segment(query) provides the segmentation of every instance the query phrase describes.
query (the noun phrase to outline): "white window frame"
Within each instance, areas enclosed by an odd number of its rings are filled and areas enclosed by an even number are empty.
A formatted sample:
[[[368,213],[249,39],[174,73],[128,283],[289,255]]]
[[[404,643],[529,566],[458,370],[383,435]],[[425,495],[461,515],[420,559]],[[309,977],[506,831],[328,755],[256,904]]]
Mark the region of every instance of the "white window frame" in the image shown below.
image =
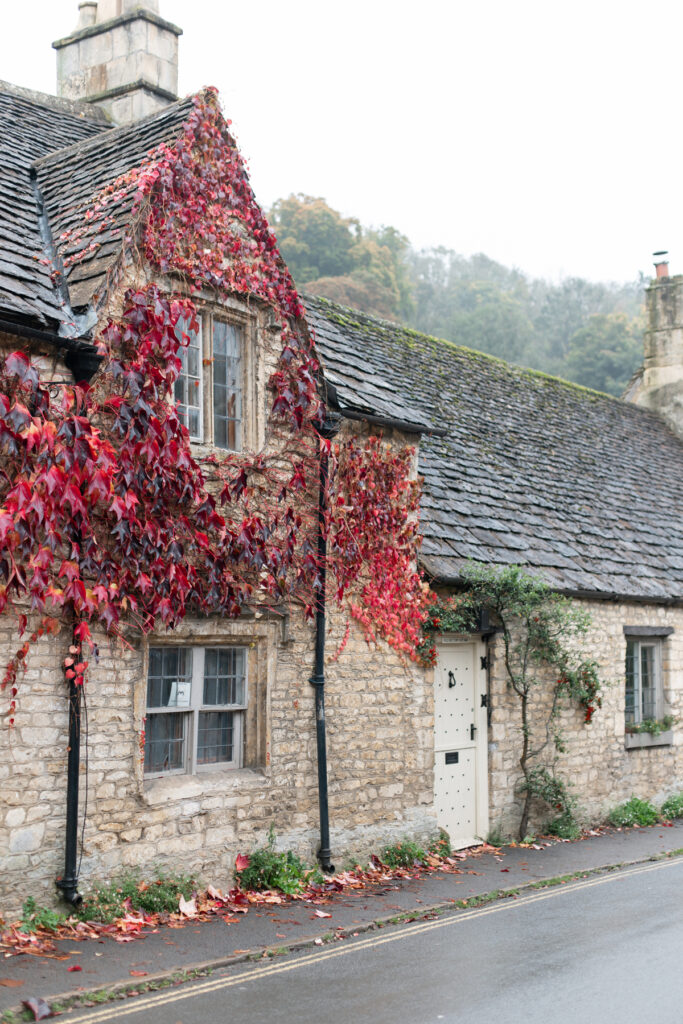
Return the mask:
[[[163,778],[173,775],[198,775],[204,773],[241,768],[244,758],[245,717],[248,705],[248,647],[242,644],[212,643],[205,646],[189,645],[180,646],[155,644],[149,646],[145,687],[146,718],[148,723],[151,716],[170,714],[184,716],[184,748],[183,767],[162,771],[143,771],[146,779]],[[148,697],[149,669],[151,651],[183,650],[190,654],[191,668],[189,675],[190,689],[187,703],[176,703],[166,706],[150,706],[147,702]],[[204,704],[204,677],[205,657],[208,650],[242,651],[244,671],[242,694],[243,702],[230,704]],[[197,764],[199,722],[201,713],[230,712],[233,717],[233,760]],[[178,680],[177,697],[184,701],[182,689],[184,681]]]
[[[189,432],[190,440],[201,442],[204,434],[204,356],[203,327],[201,318],[198,318],[199,329],[197,335],[197,345],[192,347],[197,348],[198,356],[198,378],[189,378],[187,367],[189,346],[180,345],[178,355],[181,360],[182,366],[176,382],[176,390],[179,383],[183,387],[186,397],[196,397],[189,394],[190,389],[194,387],[193,381],[197,379],[196,394],[197,402],[182,402],[175,396],[179,417]],[[199,429],[197,434],[190,431],[187,413],[180,410],[182,406],[186,408],[198,409],[198,417]],[[187,319],[179,319],[176,331],[179,326],[181,333],[187,333],[192,340],[193,333],[185,330]]]
[[[226,316],[213,314],[208,317],[209,321],[210,343],[211,348],[209,357],[211,369],[210,414],[212,443],[223,451],[242,451],[244,446],[244,431],[245,421],[243,405],[245,390],[245,375],[244,371],[246,331],[244,325]],[[222,324],[236,332],[238,351],[237,359],[239,380],[233,392],[226,390],[227,395],[236,394],[239,411],[239,417],[234,419],[237,444],[235,448],[219,446],[216,441],[216,409],[215,394],[216,390],[215,371],[215,348],[214,344],[215,328],[217,323]],[[230,418],[226,417],[226,422],[230,422]]]
[[[248,429],[245,401],[248,391],[247,355],[248,351],[249,322],[229,310],[203,310],[199,311],[197,315],[199,326],[198,339],[199,361],[199,384],[196,395],[199,411],[199,433],[190,433],[190,440],[197,443],[209,444],[219,447],[216,443],[215,415],[214,358],[214,325],[218,322],[236,330],[239,345],[238,368],[239,380],[235,389],[240,417],[234,419],[238,445],[234,448],[220,446],[220,451],[242,451],[245,447],[245,439]],[[187,361],[188,347],[182,346],[178,353],[183,365],[177,381],[185,383],[183,390],[187,396],[189,386],[194,386],[187,374]],[[189,430],[187,414],[183,414],[179,409],[180,419]],[[188,406],[176,398],[176,404]],[[197,408],[197,404],[193,404],[191,408]]]
[[[625,701],[625,725],[639,725],[646,719],[660,720],[663,716],[662,651],[661,638],[626,635],[626,646]],[[645,714],[643,710],[643,699],[644,695],[642,681],[643,654],[647,651],[653,652],[651,662],[654,697],[652,714]],[[628,695],[631,690],[633,694],[633,708],[629,708]],[[632,646],[632,673],[629,669],[630,649]],[[632,682],[629,678],[632,674]]]

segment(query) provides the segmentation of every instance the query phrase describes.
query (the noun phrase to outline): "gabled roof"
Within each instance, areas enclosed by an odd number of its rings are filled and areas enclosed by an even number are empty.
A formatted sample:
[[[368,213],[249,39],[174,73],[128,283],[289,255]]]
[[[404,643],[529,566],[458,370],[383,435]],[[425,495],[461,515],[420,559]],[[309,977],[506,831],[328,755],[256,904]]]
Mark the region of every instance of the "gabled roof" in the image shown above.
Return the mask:
[[[102,112],[96,109],[28,91],[0,82],[0,317],[44,324],[62,319],[62,300],[54,287],[45,249],[46,225],[41,224],[39,202],[32,176],[32,163],[50,152],[75,142],[98,136],[109,127]]]
[[[70,302],[74,309],[87,305],[121,251],[124,229],[129,220],[136,193],[137,180],[125,176],[141,166],[152,151],[162,143],[171,144],[179,134],[192,109],[192,97],[172,104],[148,117],[109,131],[106,136],[88,139],[50,154],[34,163],[38,184],[68,287]],[[118,187],[105,191],[116,183]]]
[[[427,422],[446,431],[446,437],[423,436],[420,445],[419,471],[424,476],[421,521],[424,538],[420,560],[429,574],[445,582],[456,582],[461,567],[469,558],[494,564],[520,564],[540,573],[555,588],[569,592],[660,600],[683,600],[683,444],[655,414],[617,399],[416,332],[309,295],[305,304],[325,370],[341,397],[340,405],[384,412],[390,408],[395,419]]]
[[[138,179],[130,173],[141,167],[149,153],[162,143],[173,144],[192,108],[192,98],[171,104],[155,115],[122,127],[113,129],[101,110],[86,103],[77,104],[0,83],[0,321],[42,324],[70,335],[74,311],[87,306],[121,251],[124,232],[134,201]]]

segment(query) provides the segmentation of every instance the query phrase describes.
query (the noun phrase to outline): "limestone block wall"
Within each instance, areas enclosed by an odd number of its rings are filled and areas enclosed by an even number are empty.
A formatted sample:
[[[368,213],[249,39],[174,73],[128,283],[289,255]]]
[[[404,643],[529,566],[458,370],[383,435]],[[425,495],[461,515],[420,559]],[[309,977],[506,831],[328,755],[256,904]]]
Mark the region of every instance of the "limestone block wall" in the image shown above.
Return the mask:
[[[174,634],[151,639],[153,643],[243,643],[249,647],[249,703],[245,768],[144,779],[140,741],[146,702],[146,641],[123,649],[102,638],[99,664],[92,666],[87,686],[88,735],[81,767],[81,815],[87,806],[80,887],[132,867],[150,875],[162,868],[196,872],[215,885],[230,884],[235,857],[263,841],[273,823],[281,846],[293,848],[313,862],[319,835],[314,693],[309,681],[313,662],[313,631],[298,612],[289,619],[251,618],[229,623],[217,619],[187,622]],[[331,840],[335,864],[365,856],[404,835],[424,839],[437,831],[432,812],[432,680],[417,668],[405,666],[386,646],[371,651],[353,626],[342,657],[332,660],[346,629],[341,615],[333,614],[328,637],[327,715]],[[54,901],[54,880],[63,870],[66,778],[67,701],[60,665],[68,639],[65,634],[38,641],[20,685],[15,727],[0,730],[0,862],[0,913],[10,919],[30,893],[42,904]],[[16,639],[0,619],[0,659],[16,646]]]
[[[601,676],[609,684],[603,695],[603,706],[586,726],[580,708],[567,709],[560,715],[559,724],[567,751],[558,755],[557,772],[570,786],[578,801],[579,815],[584,822],[600,822],[612,807],[634,795],[660,802],[670,793],[683,791],[683,609],[596,601],[580,603],[590,612],[592,624],[583,649],[599,663]],[[662,639],[662,678],[666,711],[679,720],[673,727],[673,742],[667,745],[628,749],[625,745],[625,668],[626,638],[623,626],[654,627],[673,627],[674,633]],[[516,789],[520,778],[519,761],[521,730],[518,698],[507,686],[502,659],[502,643],[499,637],[492,642],[490,678],[492,711],[489,735],[489,783],[491,828],[501,828],[504,834],[515,834],[521,814],[521,798]],[[547,808],[538,805],[532,825],[537,829],[549,817]],[[543,697],[536,701],[536,723],[544,704]]]

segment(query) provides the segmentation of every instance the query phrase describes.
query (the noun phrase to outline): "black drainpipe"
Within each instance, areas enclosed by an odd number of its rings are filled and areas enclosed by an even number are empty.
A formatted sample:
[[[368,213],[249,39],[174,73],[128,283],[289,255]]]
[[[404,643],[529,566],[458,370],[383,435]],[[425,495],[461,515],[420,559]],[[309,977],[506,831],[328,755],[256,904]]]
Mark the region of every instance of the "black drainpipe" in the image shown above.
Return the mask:
[[[323,872],[333,873],[334,867],[331,860],[329,825],[326,736],[324,689],[325,684],[324,663],[326,619],[326,556],[325,511],[329,459],[326,448],[321,446],[319,470],[319,488],[317,544],[319,583],[316,589],[315,640],[314,672],[309,681],[315,687],[315,704],[320,826],[320,844],[317,856]],[[324,423],[321,433],[322,439],[329,439],[336,433],[337,425],[329,419]]]
[[[65,864],[63,877],[55,881],[64,899],[73,906],[81,905],[82,897],[78,890],[78,823],[82,688],[84,684],[76,685],[75,677],[69,680],[69,724],[65,843]],[[91,345],[72,352],[66,361],[77,383],[91,381],[102,361]],[[73,541],[80,551],[82,544],[81,531],[75,530]],[[75,635],[72,628],[72,645],[78,649],[82,658],[81,641]],[[75,627],[75,614],[72,619]]]
[[[56,885],[61,890],[63,898],[73,906],[78,906],[82,901],[82,897],[78,892],[78,873],[77,860],[80,751],[81,719],[81,686],[75,684],[75,678],[69,681],[69,726],[67,782],[65,854],[65,864],[63,877],[57,880]],[[74,636],[72,642],[74,646],[80,646],[78,641]]]

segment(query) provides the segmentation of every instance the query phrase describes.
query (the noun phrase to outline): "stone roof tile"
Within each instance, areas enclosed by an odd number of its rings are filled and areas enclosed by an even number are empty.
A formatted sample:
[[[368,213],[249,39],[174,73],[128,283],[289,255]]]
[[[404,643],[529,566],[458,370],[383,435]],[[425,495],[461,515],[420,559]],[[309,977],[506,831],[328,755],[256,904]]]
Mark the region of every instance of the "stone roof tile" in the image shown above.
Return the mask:
[[[421,563],[430,574],[443,580],[456,580],[466,559],[505,564],[518,563],[543,576],[552,586],[564,590],[629,596],[634,599],[683,600],[683,444],[655,414],[634,405],[363,314],[320,298],[306,297],[308,315],[325,371],[334,375],[340,406],[376,412],[375,397],[389,393],[396,418],[446,429],[446,437],[422,436],[418,469],[423,476]]]

